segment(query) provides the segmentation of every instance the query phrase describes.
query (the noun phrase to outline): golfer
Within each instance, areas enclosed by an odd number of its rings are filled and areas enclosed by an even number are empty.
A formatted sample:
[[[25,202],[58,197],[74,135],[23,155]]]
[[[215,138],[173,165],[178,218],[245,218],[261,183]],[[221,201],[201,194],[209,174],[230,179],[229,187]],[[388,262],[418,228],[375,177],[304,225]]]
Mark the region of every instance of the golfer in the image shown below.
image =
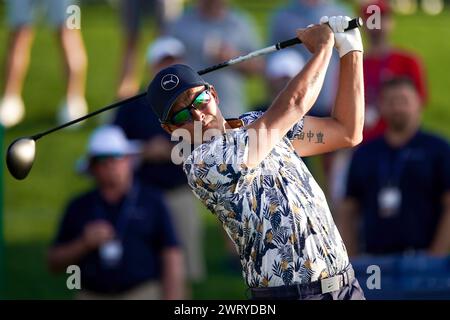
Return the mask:
[[[150,105],[159,118],[164,129],[170,133],[187,132],[194,149],[184,162],[184,169],[193,192],[218,218],[235,245],[240,257],[245,281],[249,287],[253,299],[364,299],[363,293],[355,277],[343,242],[336,227],[322,191],[300,157],[312,156],[356,145],[362,140],[364,98],[362,63],[362,41],[358,29],[344,32],[350,17],[321,17],[321,24],[298,30],[297,36],[312,54],[310,59],[301,72],[294,77],[280,93],[266,112],[249,112],[233,120],[225,120],[220,110],[218,93],[193,70],[186,65],[174,65],[160,71],[152,81],[147,92]],[[312,107],[321,89],[334,45],[340,56],[339,84],[334,108],[329,119],[304,116]]]

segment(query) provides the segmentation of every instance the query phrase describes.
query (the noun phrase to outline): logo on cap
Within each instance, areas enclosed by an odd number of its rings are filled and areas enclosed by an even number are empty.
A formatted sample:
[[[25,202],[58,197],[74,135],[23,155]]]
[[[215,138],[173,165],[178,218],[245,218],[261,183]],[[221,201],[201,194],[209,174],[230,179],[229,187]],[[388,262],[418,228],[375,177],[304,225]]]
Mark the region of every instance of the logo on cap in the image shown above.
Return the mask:
[[[179,79],[176,75],[172,74],[168,74],[164,76],[161,81],[161,86],[164,90],[169,91],[175,88],[179,83]]]

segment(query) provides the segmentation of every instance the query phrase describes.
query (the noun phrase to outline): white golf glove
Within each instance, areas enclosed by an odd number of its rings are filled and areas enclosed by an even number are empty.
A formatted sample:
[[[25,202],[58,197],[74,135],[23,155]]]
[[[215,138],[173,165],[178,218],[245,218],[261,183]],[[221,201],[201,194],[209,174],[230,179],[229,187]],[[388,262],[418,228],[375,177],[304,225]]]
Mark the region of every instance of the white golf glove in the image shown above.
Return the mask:
[[[351,18],[344,16],[334,16],[330,17],[326,16],[322,16],[320,20],[320,24],[328,23],[333,32],[335,36],[335,47],[338,51],[340,58],[341,58],[346,54],[352,51],[359,51],[363,52],[363,46],[361,37],[359,29],[357,28],[343,32],[348,26]]]

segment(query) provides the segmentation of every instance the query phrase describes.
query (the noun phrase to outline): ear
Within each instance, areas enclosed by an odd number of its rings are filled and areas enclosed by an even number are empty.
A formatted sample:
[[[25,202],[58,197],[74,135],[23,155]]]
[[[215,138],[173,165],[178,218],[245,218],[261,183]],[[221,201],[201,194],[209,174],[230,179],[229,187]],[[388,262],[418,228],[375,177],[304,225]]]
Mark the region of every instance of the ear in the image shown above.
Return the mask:
[[[172,134],[173,130],[168,124],[161,124],[161,126],[169,135]]]
[[[220,101],[216,90],[215,90],[214,86],[211,85],[210,88],[210,90],[213,96],[216,101],[217,106],[219,106]]]
[[[95,175],[95,165],[90,161],[88,165],[87,164],[86,172],[88,175],[94,177]]]

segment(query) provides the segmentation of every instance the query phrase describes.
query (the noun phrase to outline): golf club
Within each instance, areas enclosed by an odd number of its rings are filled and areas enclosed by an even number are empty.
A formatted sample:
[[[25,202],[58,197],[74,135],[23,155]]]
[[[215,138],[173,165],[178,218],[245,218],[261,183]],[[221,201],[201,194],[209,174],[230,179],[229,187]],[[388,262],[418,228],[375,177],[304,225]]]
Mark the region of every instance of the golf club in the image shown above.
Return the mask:
[[[145,99],[146,92],[144,92],[124,100],[122,100],[81,117],[51,129],[31,136],[19,138],[13,141],[9,146],[7,150],[6,159],[7,167],[11,175],[19,181],[27,177],[33,165],[36,153],[36,141],[44,136],[79,122],[103,112],[140,99]],[[292,46],[302,42],[297,38],[293,38],[288,40],[280,42],[274,45],[254,51],[242,56],[236,57],[222,63],[198,71],[198,74],[201,75],[257,57],[263,55]],[[363,22],[361,18],[357,17],[349,21],[349,25],[346,31],[362,26]]]

